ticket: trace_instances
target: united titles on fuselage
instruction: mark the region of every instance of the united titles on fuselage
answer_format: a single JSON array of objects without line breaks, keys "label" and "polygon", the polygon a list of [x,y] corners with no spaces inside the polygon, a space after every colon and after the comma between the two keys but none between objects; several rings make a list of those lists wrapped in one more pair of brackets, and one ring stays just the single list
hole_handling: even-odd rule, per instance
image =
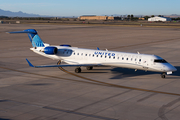
[{"label": "united titles on fuselage", "polygon": [[95,55],[100,55],[111,56],[115,56],[115,53],[105,52],[101,52],[97,51],[99,52],[94,52]]}]

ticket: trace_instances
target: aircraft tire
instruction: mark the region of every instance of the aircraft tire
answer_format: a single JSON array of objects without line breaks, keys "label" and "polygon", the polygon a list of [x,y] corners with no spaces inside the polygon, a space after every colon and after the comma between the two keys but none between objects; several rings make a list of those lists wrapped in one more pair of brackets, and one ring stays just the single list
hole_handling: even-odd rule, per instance
[{"label": "aircraft tire", "polygon": [[80,73],[81,72],[81,68],[76,68],[75,71],[76,73]]},{"label": "aircraft tire", "polygon": [[165,73],[162,73],[161,76],[161,78],[165,78],[166,77]]},{"label": "aircraft tire", "polygon": [[94,68],[91,66],[86,67],[87,70],[92,70]]}]

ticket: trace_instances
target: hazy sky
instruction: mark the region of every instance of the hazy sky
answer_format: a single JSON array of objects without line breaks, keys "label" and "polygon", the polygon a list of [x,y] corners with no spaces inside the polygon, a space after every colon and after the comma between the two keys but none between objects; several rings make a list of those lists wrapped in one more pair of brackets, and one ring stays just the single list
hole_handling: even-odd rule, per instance
[{"label": "hazy sky", "polygon": [[180,16],[180,0],[1,0],[0,5],[0,9],[7,10],[15,12],[21,11],[27,13],[31,13],[43,15],[60,16],[71,16],[90,15],[107,15],[118,14],[123,15],[127,14],[142,15],[164,15],[179,14]]}]

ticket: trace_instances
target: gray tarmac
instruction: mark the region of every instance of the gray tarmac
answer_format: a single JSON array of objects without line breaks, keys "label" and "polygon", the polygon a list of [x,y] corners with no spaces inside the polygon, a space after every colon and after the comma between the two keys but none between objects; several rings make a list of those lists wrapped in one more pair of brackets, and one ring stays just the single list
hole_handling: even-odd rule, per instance
[{"label": "gray tarmac", "polygon": [[[1,24],[0,27],[0,119],[5,120],[179,120],[180,116],[180,63],[180,28],[137,27],[106,26],[66,25],[49,25],[27,24]],[[160,73],[155,72],[135,71],[130,69],[126,69],[113,67],[95,67],[93,70],[89,71],[82,67],[82,73],[78,74],[74,73],[74,67],[63,68],[72,74],[68,73],[57,68],[33,68],[29,67],[25,59],[28,58],[34,65],[55,64],[59,61],[52,60],[38,55],[30,50],[31,44],[27,35],[28,34],[7,34],[4,32],[13,31],[18,31],[26,29],[36,29],[43,41],[52,45],[69,44],[75,47],[95,49],[98,47],[101,49],[106,49],[114,51],[133,52],[138,52],[145,54],[154,54],[162,57],[176,67],[178,71],[168,76],[164,79],[160,78]]]}]

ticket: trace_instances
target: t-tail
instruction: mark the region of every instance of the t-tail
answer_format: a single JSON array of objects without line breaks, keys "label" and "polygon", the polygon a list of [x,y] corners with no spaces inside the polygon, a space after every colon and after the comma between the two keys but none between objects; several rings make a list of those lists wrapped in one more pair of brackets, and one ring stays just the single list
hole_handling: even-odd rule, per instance
[{"label": "t-tail", "polygon": [[36,30],[34,29],[27,29],[23,31],[9,32],[7,32],[11,34],[22,33],[27,33],[30,40],[30,42],[31,42],[33,47],[44,47],[45,46],[44,43],[39,36]]}]

